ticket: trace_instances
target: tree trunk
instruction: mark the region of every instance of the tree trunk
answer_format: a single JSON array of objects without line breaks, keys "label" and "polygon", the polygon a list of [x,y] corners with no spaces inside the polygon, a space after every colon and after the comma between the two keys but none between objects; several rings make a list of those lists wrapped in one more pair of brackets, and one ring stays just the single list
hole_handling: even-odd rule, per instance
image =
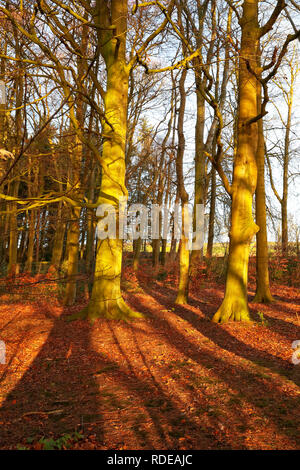
[{"label": "tree trunk", "polygon": [[183,305],[188,302],[189,275],[190,253],[188,247],[188,240],[184,228],[185,222],[188,222],[188,211],[186,206],[188,202],[188,195],[185,189],[184,183],[183,166],[183,161],[185,146],[184,127],[184,120],[186,100],[185,82],[188,70],[184,69],[181,75],[179,84],[180,98],[180,104],[178,118],[178,146],[176,164],[178,191],[181,200],[182,214],[182,231],[179,258],[180,272],[178,294],[175,303]]},{"label": "tree trunk", "polygon": [[[17,265],[18,245],[18,234],[17,211],[17,203],[11,203],[10,206],[11,213],[9,217],[9,261],[7,269],[7,274],[8,276],[16,274],[18,269]],[[19,189],[19,181],[17,178],[12,184],[12,196],[17,198]]]},{"label": "tree trunk", "polygon": [[134,247],[133,264],[133,268],[135,272],[137,272],[139,267],[140,255],[142,244],[142,240],[143,239],[139,238],[135,241]]},{"label": "tree trunk", "polygon": [[35,231],[35,212],[33,209],[30,213],[29,226],[28,240],[27,257],[25,267],[25,271],[30,273],[32,272],[32,268],[34,252]]},{"label": "tree trunk", "polygon": [[[115,30],[103,30],[99,32],[100,38],[101,53],[105,61],[107,76],[105,97],[104,102],[106,120],[103,124],[103,143],[101,160],[103,171],[100,196],[98,200],[98,205],[105,203],[114,204],[117,214],[120,199],[127,196],[127,191],[125,187],[125,150],[127,127],[127,111],[129,68],[126,63],[125,53],[127,22],[127,1],[123,0],[113,1],[110,6],[98,0],[99,12],[99,23],[108,26],[111,22],[116,26]],[[120,285],[122,260],[122,239],[117,235],[116,239],[98,240],[94,282],[88,307],[82,313],[92,320],[101,317],[116,319],[127,319],[131,317],[138,317],[142,315],[132,311],[122,298]]]},{"label": "tree trunk", "polygon": [[179,261],[180,271],[179,284],[177,296],[175,303],[179,305],[184,305],[188,303],[189,281],[190,252],[188,248],[188,239],[185,235],[184,230],[184,223],[189,221],[188,220],[189,215],[186,207],[184,202],[182,205],[182,224],[183,228],[182,231],[180,247],[179,256]]},{"label": "tree trunk", "polygon": [[288,114],[286,127],[285,140],[284,152],[283,173],[283,193],[281,205],[282,234],[282,256],[288,256],[288,212],[287,208],[288,198],[288,178],[289,156],[290,139],[291,125],[292,112],[293,92],[293,87],[291,87],[290,95],[288,98]]},{"label": "tree trunk", "polygon": [[258,0],[245,0],[243,6],[243,15],[240,22],[242,30],[239,70],[239,101],[237,135],[237,150],[234,162],[232,189],[231,195],[232,199],[231,222],[229,256],[226,282],[225,297],[219,309],[213,317],[213,322],[225,322],[230,320],[241,321],[250,321],[247,298],[248,266],[251,239],[259,229],[253,220],[252,209],[253,195],[256,189],[257,177],[256,155],[257,149],[257,122],[252,123],[248,122],[257,115],[257,85],[255,76],[248,70],[246,61],[247,59],[254,69],[256,61],[252,51],[257,51],[259,34],[258,15]]},{"label": "tree trunk", "polygon": [[[255,201],[256,215],[256,222],[259,227],[259,230],[256,235],[256,293],[253,302],[264,303],[271,303],[273,300],[270,290],[269,277],[268,253],[267,224],[265,190],[265,145],[263,129],[263,121],[261,118],[258,123],[258,144],[256,156],[257,168],[257,184]],[[262,98],[261,93],[261,84],[257,81],[258,93],[258,108],[257,113],[261,114],[261,102]],[[258,66],[260,69],[260,50],[259,48]]]},{"label": "tree trunk", "polygon": [[75,301],[76,297],[77,280],[78,270],[79,239],[80,232],[79,227],[79,221],[81,209],[76,207],[71,209],[71,220],[68,233],[67,248],[67,279],[66,288],[64,296],[64,304],[68,306],[73,305]]},{"label": "tree trunk", "polygon": [[211,188],[210,209],[209,218],[208,237],[207,250],[206,257],[211,258],[213,253],[214,231],[215,216],[216,202],[216,170],[214,166],[212,166],[211,173]]},{"label": "tree trunk", "polygon": [[63,208],[62,203],[59,203],[57,214],[57,227],[55,232],[53,245],[52,252],[51,265],[58,269],[60,268],[62,258],[64,242],[65,230],[65,222],[63,219]]},{"label": "tree trunk", "polygon": [[160,246],[160,238],[152,240],[152,265],[155,271],[158,269],[159,265]]},{"label": "tree trunk", "polygon": [[[205,114],[205,100],[198,87],[203,85],[201,82],[200,86],[198,82],[201,78],[198,73],[196,77],[197,112],[197,117],[195,137],[195,145],[196,149],[195,162],[195,189],[194,206],[193,229],[196,233],[196,204],[205,204],[206,168],[206,159],[204,151],[204,136]],[[193,250],[191,254],[191,264],[197,265],[203,256],[203,248],[199,250]]]},{"label": "tree trunk", "polygon": [[[86,271],[88,274],[91,272],[92,266],[94,262],[95,242],[95,220],[94,213],[88,209],[87,214],[87,224],[86,247]],[[94,202],[95,191],[96,173],[98,172],[94,168],[91,175],[89,193],[88,199],[90,203]]]}]

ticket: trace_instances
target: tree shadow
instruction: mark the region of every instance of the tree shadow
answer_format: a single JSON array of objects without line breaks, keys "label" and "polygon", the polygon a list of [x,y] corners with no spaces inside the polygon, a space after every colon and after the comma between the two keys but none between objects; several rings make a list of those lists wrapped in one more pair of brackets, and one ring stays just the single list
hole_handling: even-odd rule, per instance
[{"label": "tree shadow", "polygon": [[[270,375],[266,376],[265,369],[262,371],[245,362],[245,368],[233,358],[220,354],[216,355],[206,348],[204,343],[200,348],[191,342],[179,331],[173,328],[171,335],[167,318],[156,320],[165,324],[165,339],[171,346],[176,348],[183,357],[187,357],[209,370],[212,370],[215,375],[230,388],[236,389],[238,400],[234,402],[236,419],[242,423],[247,420],[244,410],[245,405],[249,404],[255,407],[259,407],[260,414],[276,427],[280,432],[299,445],[298,431],[300,423],[299,415],[296,411],[298,407],[297,399],[284,394],[275,379]],[[212,324],[198,317],[184,307],[176,306],[174,314],[189,322],[193,316],[192,326],[198,330],[204,337],[208,338],[222,349],[250,361],[254,364],[262,365],[258,358],[259,352],[232,337],[218,325]],[[299,384],[299,374],[296,380],[287,373],[291,368],[288,363],[288,369],[283,371],[282,368],[287,366],[286,362],[267,354],[267,365],[265,355],[263,355],[263,366],[282,375],[286,375],[291,380]],[[163,306],[167,306],[162,300],[156,290],[154,296]],[[243,441],[242,448],[247,448],[248,444]],[[279,412],[283,413],[282,417],[278,418]],[[138,307],[143,311],[143,304]]]},{"label": "tree shadow", "polygon": [[[66,323],[63,317],[82,307],[64,309],[61,315],[54,315],[50,307],[43,305],[33,305],[34,310],[32,317],[46,318],[53,323],[47,339],[26,371],[6,398],[1,409],[1,448],[15,448],[19,444],[26,445],[26,439],[37,441],[42,437],[55,439],[78,430],[86,437],[92,432],[96,442],[96,448],[109,448],[117,443],[115,438],[110,442],[113,433],[117,434],[118,446],[126,445],[126,425],[135,436],[136,448],[157,448],[174,449],[180,447],[179,435],[175,424],[184,420],[184,432],[195,435],[199,430],[196,424],[185,415],[177,401],[165,392],[153,374],[141,349],[132,325],[124,325],[132,335],[134,346],[126,347],[124,338],[120,338],[120,322],[100,320],[93,326],[84,321]],[[197,437],[203,448],[231,448],[207,430],[201,430],[202,434]],[[94,340],[102,341],[107,332],[111,332],[105,339],[111,348],[116,348],[119,353],[119,359],[105,351],[101,352],[95,347]],[[138,360],[142,364],[143,374],[135,367]],[[150,424],[151,430],[146,432],[144,428],[145,420]],[[124,396],[130,395],[134,402],[123,400]],[[122,426],[122,432],[115,429]],[[112,421],[107,422],[107,415]]]},{"label": "tree shadow", "polygon": [[[46,318],[52,322],[52,327],[47,339],[30,365],[14,388],[8,395],[1,409],[2,420],[4,423],[1,429],[1,446],[11,446],[22,442],[24,438],[35,439],[54,436],[59,437],[66,433],[77,431],[85,432],[85,425],[88,417],[98,416],[97,386],[92,373],[96,363],[103,362],[102,358],[95,357],[95,362],[90,362],[89,337],[89,329],[86,325],[83,329],[79,322],[70,326],[60,316],[56,316],[44,302],[42,305],[32,304],[34,320],[35,315]],[[98,429],[98,440],[102,438],[101,430]],[[7,373],[11,373],[9,369],[10,364],[7,364]],[[89,356],[85,355],[88,350]]]},{"label": "tree shadow", "polygon": [[[189,382],[189,369],[183,369],[187,377],[174,379],[173,386],[163,382],[171,375],[167,365],[154,358],[150,344],[147,354],[142,340],[151,330],[155,340],[162,341],[162,350],[168,345],[182,358],[188,358],[212,372],[229,387],[234,387],[247,403],[257,404],[256,399],[258,391],[270,399],[270,403],[262,411],[262,415],[279,427],[270,406],[285,404],[289,410],[296,405],[289,396],[282,396],[273,379],[268,386],[258,372],[240,364],[235,364],[207,349],[198,347],[161,314],[161,310],[142,303],[136,295],[135,305],[142,312],[151,313],[151,320],[147,319],[128,324],[113,321],[99,320],[93,326],[83,321],[66,323],[62,317],[81,308],[65,309],[61,316],[55,315],[50,307],[34,305],[33,317],[43,317],[52,322],[52,327],[47,339],[28,369],[7,397],[2,408],[1,447],[14,446],[28,438],[58,437],[76,430],[87,436],[91,433],[96,436],[96,448],[121,448],[129,442],[132,448],[164,449],[179,449],[185,436],[191,436],[192,448],[211,449],[247,448],[247,443],[242,435],[232,443],[232,437],[219,430],[219,420],[210,409],[210,399],[204,388]],[[261,353],[238,340],[218,325],[208,322],[204,315],[198,314],[187,307],[175,307],[175,314],[224,351],[246,359],[254,363],[258,357],[270,363],[273,371],[286,367],[286,363],[270,354]],[[165,288],[164,292],[149,290],[149,294],[164,306],[170,308],[173,291]],[[231,410],[240,426],[249,421],[241,403]],[[214,306],[207,304],[208,316],[214,313]],[[193,299],[193,308],[199,308],[199,302]],[[190,411],[192,405],[199,410]]]},{"label": "tree shadow", "polygon": [[[227,331],[221,327],[205,320],[204,318],[196,314],[187,307],[181,306],[175,306],[175,313],[188,322],[202,334],[210,339],[221,348],[253,362],[259,362],[263,361],[265,366],[269,368],[275,372],[285,376],[294,381],[298,387],[300,384],[300,379],[297,374],[291,379],[294,367],[291,363],[262,350],[259,351],[248,344],[244,343],[232,335]],[[156,289],[154,296],[162,305],[169,306],[169,302],[166,299],[168,293],[163,294]],[[209,313],[209,320],[210,318],[210,311]],[[164,290],[168,291],[165,287]]]},{"label": "tree shadow", "polygon": [[[263,313],[264,320],[267,322],[267,328],[272,331],[278,334],[292,342],[293,341],[300,338],[300,326],[288,321],[283,320],[270,314],[269,312],[264,310]],[[291,316],[294,312],[288,310],[283,307],[272,304],[272,311],[277,311],[282,314],[283,312],[287,313]],[[259,321],[260,319],[258,313],[262,307],[252,305],[252,316],[255,321]]]},{"label": "tree shadow", "polygon": [[[138,402],[145,412],[141,422],[138,412],[133,420],[132,426],[134,430],[138,435],[142,433],[140,425],[150,419],[154,432],[150,434],[143,433],[141,437],[142,448],[155,449],[180,449],[180,437],[188,435],[196,435],[197,442],[201,443],[199,448],[204,449],[231,449],[231,444],[222,439],[212,433],[212,428],[208,429],[200,429],[195,420],[187,415],[184,409],[185,403],[180,402],[177,397],[165,391],[161,383],[156,379],[155,374],[159,370],[159,366],[150,364],[140,345],[137,335],[140,331],[139,322],[134,322],[128,326],[135,348],[129,345],[126,346],[126,342],[122,345],[115,330],[115,322],[109,322],[108,327],[110,331],[124,363],[128,366],[128,372],[123,368],[119,369],[118,376],[119,383],[124,386],[128,391],[136,396]],[[142,364],[143,373],[141,377],[139,369],[136,365],[137,360]],[[141,304],[141,311],[145,310]]]}]

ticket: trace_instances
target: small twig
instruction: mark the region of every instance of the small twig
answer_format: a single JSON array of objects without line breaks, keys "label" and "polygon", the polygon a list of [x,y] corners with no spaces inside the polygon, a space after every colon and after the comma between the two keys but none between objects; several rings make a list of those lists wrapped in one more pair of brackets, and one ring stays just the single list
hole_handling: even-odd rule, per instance
[{"label": "small twig", "polygon": [[55,414],[59,414],[64,412],[64,410],[60,409],[56,410],[52,410],[47,412],[48,411],[36,411],[28,412],[22,415],[20,419],[19,417],[19,420],[24,418],[25,417],[33,415],[46,415]]}]

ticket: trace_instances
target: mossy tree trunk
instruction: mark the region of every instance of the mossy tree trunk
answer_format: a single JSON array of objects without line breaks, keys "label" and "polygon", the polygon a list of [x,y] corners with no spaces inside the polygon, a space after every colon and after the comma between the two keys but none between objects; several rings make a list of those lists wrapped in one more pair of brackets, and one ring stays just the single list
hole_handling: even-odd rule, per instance
[{"label": "mossy tree trunk", "polygon": [[[199,89],[199,82],[202,78],[199,73],[195,76],[196,84],[197,108],[197,119],[195,133],[195,189],[194,206],[193,229],[196,233],[196,206],[199,204],[205,204],[206,186],[206,180],[207,176],[206,171],[206,161],[204,143],[205,110],[205,100]],[[191,263],[196,266],[201,260],[203,256],[203,248],[198,250],[193,250],[191,254]]]},{"label": "mossy tree trunk", "polygon": [[190,252],[188,248],[188,236],[185,232],[184,226],[188,224],[188,218],[189,216],[187,208],[188,200],[188,195],[185,188],[183,170],[183,160],[185,147],[184,124],[184,120],[186,101],[186,97],[185,82],[187,74],[187,70],[185,68],[182,72],[179,83],[180,103],[178,117],[178,146],[176,163],[176,167],[178,191],[180,197],[182,210],[182,231],[180,248],[179,259],[180,272],[179,277],[179,284],[177,296],[175,303],[182,305],[187,304],[188,300],[189,278]]},{"label": "mossy tree trunk", "polygon": [[[260,229],[259,230],[256,235],[256,293],[253,302],[265,303],[269,303],[273,301],[270,289],[269,276],[268,250],[267,229],[266,205],[265,184],[265,144],[263,126],[263,121],[261,118],[258,122],[258,144],[256,156],[257,166],[257,184],[255,202],[256,222]],[[257,82],[258,92],[258,108],[257,113],[261,114],[261,103],[262,99],[261,86],[260,82]],[[260,70],[260,59],[261,53],[259,47],[258,60],[258,66]]]},{"label": "mossy tree trunk", "polygon": [[230,243],[225,295],[223,302],[213,318],[213,322],[225,322],[230,320],[241,321],[250,321],[247,297],[248,265],[251,240],[259,229],[253,220],[252,209],[253,196],[256,188],[257,176],[256,154],[258,137],[257,122],[250,123],[257,115],[257,85],[255,75],[247,68],[247,60],[254,71],[256,67],[255,53],[252,52],[257,50],[259,37],[258,12],[258,0],[245,0],[243,6],[243,15],[240,21],[242,32],[239,69],[239,101],[237,133],[237,149],[234,162],[233,178],[231,195],[232,199]]},{"label": "mossy tree trunk", "polygon": [[[127,110],[129,71],[125,56],[127,21],[127,0],[117,0],[108,5],[101,1],[97,2],[99,16],[98,21],[103,28],[99,32],[100,50],[106,66],[106,90],[104,99],[105,119],[103,123],[102,174],[101,190],[98,205],[105,203],[114,204],[117,214],[120,199],[127,196],[125,185],[125,149],[127,126]],[[125,319],[142,315],[132,311],[122,298],[120,285],[122,260],[122,240],[117,235],[116,239],[110,239],[98,240],[94,281],[90,301],[84,313],[91,321],[101,317],[113,319]],[[110,28],[113,23],[115,29]]]},{"label": "mossy tree trunk", "polygon": [[255,201],[256,211],[256,222],[260,229],[256,235],[256,293],[253,302],[269,303],[273,301],[270,289],[269,276],[268,247],[266,217],[265,186],[265,177],[264,173],[265,167],[264,160],[265,162],[265,150],[262,121],[258,122],[259,128],[259,134],[257,156],[258,177],[257,182],[256,197]]}]

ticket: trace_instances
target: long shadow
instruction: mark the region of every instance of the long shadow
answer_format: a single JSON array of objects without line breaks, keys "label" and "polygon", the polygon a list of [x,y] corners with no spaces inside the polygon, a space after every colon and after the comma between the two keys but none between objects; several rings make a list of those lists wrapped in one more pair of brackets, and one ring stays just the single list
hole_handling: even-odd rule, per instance
[{"label": "long shadow", "polygon": [[[289,303],[297,303],[295,298],[273,295],[274,301],[271,305],[263,305],[264,309],[263,313],[265,318],[268,322],[268,328],[292,341],[296,339],[300,338],[300,323],[298,327],[298,325],[269,314],[267,310],[269,306],[275,314],[276,311],[280,314],[286,314],[291,317],[293,316],[297,319],[296,313],[293,308],[289,307]],[[258,321],[259,317],[256,313],[261,309],[261,305],[257,303],[251,304],[252,313],[253,319]],[[253,300],[254,296],[251,295],[249,299],[250,303]],[[283,303],[278,304],[279,301],[285,303],[285,305],[281,304]]]},{"label": "long shadow", "polygon": [[[85,417],[98,415],[97,385],[92,374],[96,363],[103,362],[101,358],[96,357],[94,362],[90,360],[90,355],[85,354],[89,349],[89,328],[78,323],[69,325],[62,319],[52,314],[50,309],[44,303],[41,307],[33,305],[36,314],[52,320],[53,326],[46,341],[30,366],[14,388],[8,395],[0,411],[2,424],[1,429],[0,446],[5,448],[16,445],[29,438],[37,440],[42,437],[48,438],[52,436],[59,437],[66,433],[77,431],[85,432]],[[101,431],[98,430],[98,440],[102,438]]]},{"label": "long shadow", "polygon": [[[253,362],[260,363],[263,359],[264,366],[269,368],[275,372],[285,376],[294,382],[298,387],[300,384],[300,377],[296,374],[291,374],[295,368],[291,363],[273,355],[265,351],[259,351],[249,345],[242,342],[221,327],[204,320],[193,312],[184,307],[178,306],[176,308],[176,313],[184,319],[190,322],[192,326],[198,330],[202,334],[210,339],[221,348]],[[166,306],[170,304],[166,299],[167,293],[164,295],[160,292],[156,290],[155,296],[161,304]]]},{"label": "long shadow", "polygon": [[[255,370],[251,371],[249,368],[243,367],[235,361],[234,365],[222,357],[222,355],[216,356],[205,348],[201,349],[191,342],[180,332],[172,327],[172,333],[168,332],[170,328],[167,320],[159,319],[159,323],[165,323],[165,340],[179,351],[184,357],[188,357],[200,365],[210,370],[231,388],[235,388],[239,393],[241,397],[241,405],[235,405],[237,420],[242,420],[246,418],[243,412],[243,406],[245,406],[245,401],[255,406],[259,406],[261,414],[277,427],[280,432],[285,434],[299,446],[299,438],[295,436],[291,437],[290,428],[291,420],[283,416],[282,419],[278,419],[278,408],[287,412],[293,419],[292,426],[293,430],[299,430],[300,418],[297,412],[298,404],[296,399],[283,394],[271,377],[269,383],[266,383],[265,377]],[[214,324],[204,328],[204,324],[209,322],[195,320],[193,326],[200,332],[224,349],[235,352],[239,357],[246,357],[250,360],[255,363],[255,358],[251,355],[236,349],[237,344],[231,337],[229,346],[227,333],[223,336],[221,331],[217,332],[218,326]],[[183,307],[176,307],[175,314],[188,321],[186,317],[191,317],[192,312],[187,310]],[[271,369],[278,369],[273,360]],[[156,290],[154,298],[160,298]],[[138,307],[143,310],[143,303]],[[244,343],[238,342],[239,348],[242,344]],[[214,330],[213,335],[209,327]],[[160,304],[164,305],[163,300]]]},{"label": "long shadow", "polygon": [[[159,448],[164,449],[177,449],[180,445],[179,437],[183,435],[191,435],[196,434],[196,440],[201,443],[201,449],[231,449],[231,444],[219,438],[208,429],[200,429],[193,419],[188,417],[186,413],[182,410],[183,403],[179,404],[176,399],[165,392],[161,384],[157,381],[139,344],[136,337],[136,331],[139,331],[138,321],[129,326],[136,349],[135,359],[139,358],[143,364],[148,376],[147,381],[140,378],[132,363],[133,362],[126,351],[126,347],[121,344],[114,329],[114,323],[110,322],[108,325],[118,349],[129,369],[129,374],[121,369],[118,373],[118,378],[120,385],[124,385],[128,391],[138,396],[138,401],[145,409],[152,422],[157,437],[160,442]],[[157,448],[157,440],[146,435],[142,435],[143,448],[153,449]],[[177,424],[181,422],[184,419],[184,434],[180,433],[176,436]],[[141,423],[137,415],[135,428]],[[139,434],[139,430],[135,429],[135,433]],[[141,305],[141,311],[146,311]]]},{"label": "long shadow", "polygon": [[[89,431],[91,425],[96,438],[98,448],[111,448],[109,432],[110,426],[115,427],[110,423],[105,425],[106,431],[103,430],[104,420],[101,410],[106,398],[113,401],[114,409],[108,413],[122,413],[122,399],[118,400],[118,391],[123,387],[136,398],[134,408],[142,407],[151,420],[152,431],[146,434],[140,428],[144,418],[133,414],[131,424],[139,448],[159,448],[174,449],[180,446],[179,435],[172,435],[175,421],[185,420],[185,431],[190,434],[198,431],[195,423],[187,418],[173,398],[168,396],[152,374],[137,341],[135,341],[134,358],[130,357],[133,351],[128,352],[119,339],[114,322],[101,320],[100,339],[104,329],[111,331],[109,341],[115,344],[119,351],[122,360],[115,361],[108,355],[97,352],[91,345],[91,336],[93,328],[86,322],[78,321],[67,324],[63,318],[54,315],[44,304],[40,307],[36,305],[33,317],[37,314],[52,321],[52,328],[45,343],[25,373],[14,388],[8,395],[0,411],[2,420],[0,443],[0,448],[14,448],[19,444],[26,444],[26,439],[37,441],[42,437],[56,439],[64,435],[79,431],[86,435]],[[109,393],[101,395],[98,378],[103,377],[102,372],[108,368],[108,374],[117,374],[118,389],[115,394]],[[231,448],[207,431],[202,430],[202,435],[197,437],[203,448]],[[148,378],[141,377],[135,369],[135,362],[137,358],[141,360],[148,372]],[[70,313],[68,309],[63,311],[63,315]],[[124,363],[128,366],[129,372],[127,372]],[[96,376],[99,370],[101,375]]]},{"label": "long shadow", "polygon": [[[174,430],[174,421],[179,422],[185,420],[184,430],[188,434],[197,436],[197,442],[205,449],[233,448],[229,438],[214,434],[213,423],[210,429],[201,429],[192,416],[185,414],[176,396],[171,396],[157,379],[141,347],[136,334],[139,329],[139,322],[127,326],[134,343],[134,348],[127,347],[117,323],[100,320],[99,328],[95,330],[85,322],[79,321],[69,324],[57,317],[43,305],[42,310],[36,305],[36,314],[42,314],[53,322],[53,327],[44,345],[24,375],[5,401],[2,409],[1,448],[22,442],[24,438],[58,436],[78,430],[85,434],[89,432],[89,424],[92,424],[98,445],[110,448],[110,444],[103,441],[109,439],[110,423],[103,430],[103,396],[100,391],[97,370],[110,367],[112,380],[135,397],[136,416],[131,415],[131,423],[139,448],[159,448],[175,449],[179,447],[179,435],[172,436],[168,429]],[[234,367],[208,351],[201,351],[174,327],[158,317],[156,311],[153,317],[153,327],[162,334],[165,342],[176,348],[183,357],[187,356],[196,362],[214,371],[230,388],[233,382],[250,403],[255,403],[253,396],[257,394],[257,387],[266,395],[273,393],[275,405],[280,402],[280,391],[268,386],[253,373],[239,365]],[[219,327],[210,323],[204,318],[200,318],[193,312],[183,307],[176,309],[176,313],[221,347],[253,361],[258,354],[256,350],[252,350]],[[117,349],[121,359],[114,359],[107,354],[95,350],[92,346],[91,337],[96,332],[99,340],[108,331],[110,341]],[[140,426],[144,418],[137,415],[140,406],[151,421],[152,431],[147,433],[141,431]],[[157,297],[162,305],[170,306],[166,296],[156,292]],[[137,358],[142,364],[146,372],[142,375],[134,363]],[[263,411],[270,421],[274,418],[269,408]],[[281,398],[289,408],[293,401],[288,397]],[[277,358],[269,354],[268,360],[274,364]],[[150,308],[141,304],[139,308],[147,313]],[[237,411],[236,415],[244,416],[241,406]],[[239,448],[247,447],[242,437]],[[118,415],[121,422],[123,418],[122,406]],[[202,400],[204,406],[209,407],[209,403]],[[161,330],[163,323],[167,328]],[[70,313],[69,309],[63,313]]]},{"label": "long shadow", "polygon": [[[291,341],[291,342],[296,339],[300,339],[300,326],[273,316],[268,313],[269,312],[263,311],[264,318],[267,322],[267,328]],[[259,307],[254,307],[254,305],[251,307],[254,311],[252,315],[255,320],[259,319],[257,312],[259,311]],[[276,308],[276,305],[272,305],[272,311],[277,310],[280,312],[284,312],[284,309],[280,307]],[[289,314],[292,315],[292,311],[289,311]]]},{"label": "long shadow", "polygon": [[295,311],[286,305],[284,305],[281,303],[279,304],[275,302],[275,303],[272,304],[272,310],[277,311],[279,314],[284,313],[288,315],[289,316],[291,316],[295,315],[296,318],[296,314]]},{"label": "long shadow", "polygon": [[[16,321],[16,320],[21,314],[21,312],[17,312],[11,319],[4,324],[2,328],[0,328],[0,333],[6,329],[9,325]],[[1,307],[1,302],[0,305]]]},{"label": "long shadow", "polygon": [[282,301],[284,302],[291,301],[296,304],[300,305],[300,301],[299,296],[297,297],[291,297],[287,298],[287,297],[282,295],[274,294],[273,297],[278,301]]},{"label": "long shadow", "polygon": [[[274,299],[274,301],[271,305],[273,309],[280,311],[285,312],[289,314],[293,313],[291,309],[288,308],[288,304],[292,303],[300,306],[300,299],[295,297],[284,296],[282,295],[280,296],[276,294],[272,294]],[[249,301],[252,302],[254,298],[254,294],[249,296]],[[256,305],[255,303],[252,305]],[[272,288],[271,291],[273,290]],[[278,303],[281,302],[280,304]]]}]

